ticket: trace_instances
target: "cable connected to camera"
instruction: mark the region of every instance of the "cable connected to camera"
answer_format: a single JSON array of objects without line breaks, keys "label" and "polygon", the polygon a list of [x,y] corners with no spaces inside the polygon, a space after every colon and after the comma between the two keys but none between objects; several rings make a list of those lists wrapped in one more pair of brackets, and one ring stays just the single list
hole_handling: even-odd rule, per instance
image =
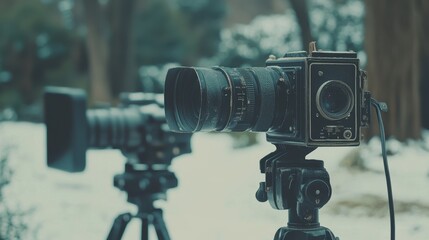
[{"label": "cable connected to camera", "polygon": [[381,113],[382,111],[387,112],[388,108],[386,103],[379,102],[371,97],[371,105],[375,108],[380,131],[380,137],[382,152],[383,161],[386,180],[388,199],[390,218],[391,236],[391,240],[395,240],[395,219],[394,208],[393,193],[392,188],[389,168],[388,163],[386,149],[386,143],[384,126]]}]

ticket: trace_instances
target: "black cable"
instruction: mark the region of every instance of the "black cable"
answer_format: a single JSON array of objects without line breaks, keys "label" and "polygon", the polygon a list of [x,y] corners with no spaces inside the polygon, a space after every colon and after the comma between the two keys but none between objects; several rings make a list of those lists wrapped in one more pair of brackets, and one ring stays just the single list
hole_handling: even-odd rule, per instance
[{"label": "black cable", "polygon": [[377,102],[376,100],[372,98],[371,100],[371,104],[373,105],[376,110],[378,122],[379,124],[382,153],[383,158],[384,168],[386,179],[387,190],[388,196],[388,200],[390,216],[391,238],[391,240],[395,240],[395,225],[394,206],[392,188],[391,184],[390,173],[388,165],[386,150],[386,145],[384,125],[382,119],[381,112],[383,111],[387,112],[387,105],[384,103]]}]

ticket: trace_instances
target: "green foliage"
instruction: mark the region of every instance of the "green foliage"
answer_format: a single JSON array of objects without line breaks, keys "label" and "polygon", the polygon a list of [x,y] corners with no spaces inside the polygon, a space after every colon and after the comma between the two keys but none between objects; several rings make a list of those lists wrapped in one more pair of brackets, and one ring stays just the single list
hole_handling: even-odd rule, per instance
[{"label": "green foliage", "polygon": [[190,29],[188,29],[189,36],[193,36],[195,42],[195,49],[199,57],[210,57],[217,53],[219,42],[220,44],[220,33],[222,29],[223,19],[226,13],[226,6],[224,0],[210,1],[212,0],[180,0],[178,3],[180,9],[185,18]]},{"label": "green foliage", "polygon": [[1,149],[0,156],[0,240],[20,239],[24,239],[23,237],[27,230],[27,226],[23,221],[23,217],[25,213],[18,213],[9,209],[5,202],[3,194],[3,190],[10,182],[12,172],[7,165],[7,150]]},{"label": "green foliage", "polygon": [[232,67],[250,66],[255,67],[260,67],[265,66],[265,62],[269,55],[273,54],[277,56],[282,56],[287,51],[292,51],[301,50],[299,29],[295,21],[293,13],[289,11],[287,14],[258,17],[247,25],[238,25],[230,29],[226,29],[222,31],[221,40],[218,53],[213,57],[202,62],[203,65],[220,65]]},{"label": "green foliage", "polygon": [[185,33],[185,24],[183,19],[179,13],[165,0],[147,0],[147,3],[142,11],[137,13],[134,25],[136,56],[137,65],[158,64],[169,62],[177,62],[182,61],[188,47],[185,42],[186,37]]},{"label": "green foliage", "polygon": [[222,26],[222,20],[226,10],[224,1],[190,0],[147,0],[144,9],[136,14],[136,18],[134,24],[135,44],[137,65],[147,65],[162,64],[172,62],[178,62],[184,64],[194,64],[202,57],[208,57],[216,53],[220,38],[220,33]]},{"label": "green foliage", "polygon": [[363,0],[344,0],[340,1],[330,0],[313,0],[309,2],[309,7],[312,31],[317,41],[317,44],[320,49],[340,51],[347,51],[352,50],[358,53],[361,60],[361,64],[365,65],[366,61],[363,44],[364,38],[364,21],[365,9]]},{"label": "green foliage", "polygon": [[[3,64],[6,69],[9,68],[13,72],[19,69],[23,69],[24,66],[19,66],[18,61],[26,57],[32,57],[37,67],[56,69],[62,64],[61,60],[69,54],[70,50],[67,46],[71,45],[73,39],[70,32],[65,29],[61,24],[61,20],[57,13],[37,0],[32,0],[13,4],[10,8],[0,10],[0,32],[2,36],[0,40],[0,48],[1,54],[5,60]],[[36,82],[44,79],[35,78]]]},{"label": "green foliage", "polygon": [[40,96],[42,86],[46,84],[66,85],[76,76],[73,55],[78,45],[74,34],[69,30],[64,27],[61,15],[54,5],[48,5],[44,4],[39,0],[28,0],[26,1],[9,1],[0,5],[0,80],[1,87],[0,92],[1,97],[0,109],[11,106],[18,109],[24,105],[32,103]]},{"label": "green foliage", "polygon": [[[307,50],[305,46],[303,47],[300,41],[301,35],[295,15],[293,11],[289,10],[281,15],[274,15],[257,17],[250,24],[244,25],[238,25],[230,29],[223,29],[221,36],[221,40],[218,53],[211,58],[203,60],[202,65],[220,65],[236,67],[245,66],[264,66],[267,58],[271,53],[280,58],[287,51]],[[365,64],[365,55],[363,51],[363,37],[364,31],[363,27],[364,7],[362,0],[345,0],[341,1],[329,0],[313,0],[309,2],[309,14],[311,22],[311,28],[319,49],[343,51],[352,50],[358,52],[361,63]]]}]

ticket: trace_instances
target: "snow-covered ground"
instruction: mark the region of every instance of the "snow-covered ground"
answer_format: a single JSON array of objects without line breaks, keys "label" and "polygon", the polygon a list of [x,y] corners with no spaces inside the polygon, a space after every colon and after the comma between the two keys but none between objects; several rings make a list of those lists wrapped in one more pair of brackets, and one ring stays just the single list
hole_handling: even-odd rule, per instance
[{"label": "snow-covered ground", "polygon": [[[40,240],[105,239],[115,216],[126,211],[135,211],[134,206],[127,203],[125,193],[113,187],[113,175],[122,173],[125,160],[119,152],[114,150],[90,150],[87,155],[87,169],[84,173],[71,174],[47,168],[45,161],[45,129],[43,125],[24,123],[1,123],[0,128],[0,150],[9,147],[9,165],[13,171],[12,182],[4,191],[8,205],[12,208],[30,211],[25,219],[30,227],[30,232],[26,239],[31,239],[35,234]],[[207,240],[230,239],[242,239],[251,240],[272,239],[276,230],[287,223],[287,211],[273,210],[268,203],[258,203],[253,195],[263,177],[258,168],[259,159],[274,149],[272,145],[264,142],[257,146],[240,150],[233,150],[231,138],[223,134],[202,134],[195,134],[192,140],[193,153],[182,156],[174,160],[171,168],[179,178],[179,187],[168,192],[168,201],[159,203],[164,210],[164,215],[172,239],[203,239]],[[333,188],[333,195],[330,201],[321,211],[320,220],[323,225],[328,227],[343,240],[353,240],[372,239],[376,240],[389,239],[389,223],[386,202],[387,198],[379,142],[373,139],[362,151],[364,158],[363,169],[347,167],[343,160],[347,156],[352,156],[357,148],[319,148],[308,157],[325,160],[325,166],[330,174]],[[429,134],[425,133],[425,142],[412,142],[406,145],[393,141],[389,142],[391,150],[397,153],[389,157],[396,208],[397,239],[427,240],[429,235]],[[136,219],[129,226],[123,240],[139,239],[139,223]]]}]

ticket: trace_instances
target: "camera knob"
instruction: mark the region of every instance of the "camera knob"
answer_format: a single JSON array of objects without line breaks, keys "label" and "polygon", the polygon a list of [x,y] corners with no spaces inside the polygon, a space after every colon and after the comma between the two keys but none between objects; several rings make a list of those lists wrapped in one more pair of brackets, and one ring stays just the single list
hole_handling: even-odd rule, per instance
[{"label": "camera knob", "polygon": [[326,204],[329,200],[331,195],[331,191],[329,186],[325,181],[319,180],[313,180],[305,186],[305,195],[308,201],[315,207],[319,208]]},{"label": "camera knob", "polygon": [[265,190],[266,187],[265,182],[260,182],[259,187],[255,195],[257,200],[260,202],[266,202],[268,199],[267,194]]}]

